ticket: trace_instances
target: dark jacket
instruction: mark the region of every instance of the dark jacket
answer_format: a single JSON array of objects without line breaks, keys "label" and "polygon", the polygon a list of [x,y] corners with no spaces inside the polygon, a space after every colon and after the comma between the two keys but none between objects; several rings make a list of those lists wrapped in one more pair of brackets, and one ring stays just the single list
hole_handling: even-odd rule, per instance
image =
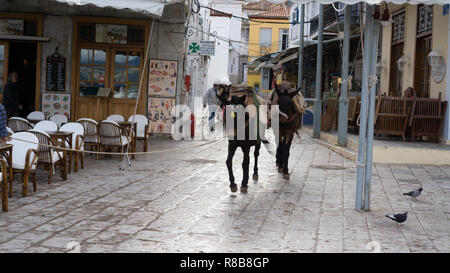
[{"label": "dark jacket", "polygon": [[2,104],[3,104],[6,110],[7,116],[8,118],[15,114],[19,111],[19,107],[22,103],[19,97],[19,84],[17,83],[8,82],[5,87],[4,91]]}]

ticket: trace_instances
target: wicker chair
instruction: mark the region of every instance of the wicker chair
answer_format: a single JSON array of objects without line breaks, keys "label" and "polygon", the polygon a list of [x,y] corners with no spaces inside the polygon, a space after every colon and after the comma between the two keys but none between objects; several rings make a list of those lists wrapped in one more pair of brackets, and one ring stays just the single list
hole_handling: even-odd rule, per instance
[{"label": "wicker chair", "polygon": [[[134,121],[137,122],[136,135],[136,140],[143,140],[144,142],[144,152],[147,152],[148,148],[148,139],[149,135],[148,133],[149,121],[146,116],[137,114],[134,118]],[[133,115],[129,117],[128,121],[131,122],[133,121]]]},{"label": "wicker chair", "polygon": [[[90,147],[95,147],[95,151],[100,152],[100,142],[99,127],[98,122],[92,119],[88,118],[82,118],[77,120],[77,122],[81,124],[83,126],[84,130],[84,144],[85,148]],[[99,154],[97,154],[97,159],[99,159]]]},{"label": "wicker chair", "polygon": [[8,127],[12,129],[15,133],[31,130],[33,127],[33,125],[25,119],[24,118],[16,117],[12,117],[8,119]]},{"label": "wicker chair", "polygon": [[[28,183],[30,175],[33,177],[33,190],[36,191],[36,171],[39,151],[38,150],[38,139],[33,133],[27,132],[18,132],[11,136],[12,139],[9,143],[13,145],[12,151],[12,155],[13,163],[12,161],[13,174],[18,173],[23,173],[23,182],[22,195],[23,197],[27,196],[28,192]],[[12,197],[12,182],[10,179],[9,192],[10,197]]]},{"label": "wicker chair", "polygon": [[[126,136],[124,135],[123,131],[119,125],[119,124],[114,121],[110,120],[105,120],[100,123],[99,127],[101,142],[101,147],[105,149],[102,151],[105,151],[116,146],[121,153],[125,152],[124,151],[124,147],[128,145],[128,141]],[[120,155],[120,160],[122,160],[123,155]]]},{"label": "wicker chair", "polygon": [[66,115],[60,114],[56,114],[52,116],[49,119],[57,124],[58,128],[62,126],[64,124],[68,122],[68,117]]},{"label": "wicker chair", "polygon": [[11,128],[7,127],[6,127],[8,134],[10,137],[13,133],[14,135],[14,132]]},{"label": "wicker chair", "polygon": [[34,111],[32,112],[27,115],[27,119],[40,120],[45,120],[45,114],[43,112],[39,111]]},{"label": "wicker chair", "polygon": [[52,141],[50,136],[46,132],[33,130],[29,132],[31,132],[37,137],[40,144],[39,147],[39,153],[38,166],[42,165],[49,170],[48,179],[48,184],[52,183],[51,182],[51,177],[54,172],[54,164],[59,164],[61,171],[61,178],[66,181],[67,177],[67,166],[65,160],[65,151],[58,151],[53,148],[49,147],[49,145],[56,145]]},{"label": "wicker chair", "polygon": [[[60,131],[66,131],[73,132],[72,137],[72,143],[70,144],[66,142],[66,147],[77,150],[77,152],[72,152],[75,156],[74,167],[74,171],[77,172],[78,170],[78,160],[80,160],[81,168],[82,169],[84,169],[84,152],[83,154],[84,148],[84,127],[79,123],[74,122],[70,122],[61,126]],[[70,172],[71,167],[69,164],[69,174]],[[70,153],[70,158],[72,155],[72,153]],[[71,165],[71,158],[69,161]]]},{"label": "wicker chair", "polygon": [[3,211],[7,212],[8,210],[8,195],[7,191],[8,187],[7,185],[8,181],[6,177],[7,169],[4,159],[0,159],[0,165],[1,169],[0,176],[0,187],[2,203],[2,207]]},{"label": "wicker chair", "polygon": [[105,119],[107,120],[111,120],[117,122],[125,121],[125,119],[122,115],[116,114],[114,114],[109,116]]},{"label": "wicker chair", "polygon": [[58,127],[56,123],[52,121],[48,120],[44,120],[39,122],[34,126],[33,130],[40,131],[57,131],[58,129]]}]

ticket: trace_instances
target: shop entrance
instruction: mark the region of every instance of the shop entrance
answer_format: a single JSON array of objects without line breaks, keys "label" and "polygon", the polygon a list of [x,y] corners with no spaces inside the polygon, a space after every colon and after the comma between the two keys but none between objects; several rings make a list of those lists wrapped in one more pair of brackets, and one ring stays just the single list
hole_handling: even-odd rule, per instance
[{"label": "shop entrance", "polygon": [[9,47],[9,60],[8,69],[9,73],[16,71],[19,76],[20,87],[19,96],[23,106],[23,110],[19,113],[22,117],[26,117],[31,112],[35,110],[36,79],[37,43],[27,42],[10,42]]}]

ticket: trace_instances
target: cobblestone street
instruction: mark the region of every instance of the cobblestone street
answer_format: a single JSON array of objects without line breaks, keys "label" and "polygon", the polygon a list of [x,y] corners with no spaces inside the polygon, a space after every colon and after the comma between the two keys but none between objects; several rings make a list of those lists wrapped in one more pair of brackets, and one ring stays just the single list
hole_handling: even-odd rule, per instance
[{"label": "cobblestone street", "polygon": [[[160,151],[146,155],[138,155],[127,170],[121,171],[118,157],[97,160],[92,156],[85,156],[85,170],[69,174],[68,181],[62,181],[58,175],[53,176],[51,185],[47,185],[47,172],[39,170],[37,192],[30,191],[29,197],[22,198],[19,176],[15,177],[13,197],[9,199],[9,212],[0,212],[0,252],[258,252],[450,252],[450,166],[434,166],[378,164],[374,166],[371,212],[355,212],[356,164],[318,144],[304,132],[301,141],[296,137],[292,146],[290,162],[291,178],[286,182],[274,167],[274,159],[262,146],[259,167],[259,181],[250,180],[248,194],[230,193],[227,170],[225,165],[227,142],[223,139],[209,142],[150,139],[149,151]],[[387,218],[385,214],[409,211],[407,221],[401,226]],[[242,154],[238,149],[234,161],[235,179],[240,187]],[[425,189],[416,202],[401,194],[420,187]],[[253,166],[253,153],[251,159],[251,171]]]}]

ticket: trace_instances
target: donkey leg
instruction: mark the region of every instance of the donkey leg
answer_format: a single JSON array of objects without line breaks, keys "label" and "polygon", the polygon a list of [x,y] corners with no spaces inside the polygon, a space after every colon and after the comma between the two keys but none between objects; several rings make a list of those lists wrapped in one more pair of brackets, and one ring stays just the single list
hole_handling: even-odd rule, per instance
[{"label": "donkey leg", "polygon": [[283,178],[285,179],[289,179],[289,175],[288,162],[290,154],[290,148],[292,141],[292,137],[290,137],[287,141],[286,139],[286,144],[284,145],[283,154]]},{"label": "donkey leg", "polygon": [[228,154],[226,162],[227,167],[229,175],[230,185],[231,190],[232,192],[236,192],[237,190],[237,186],[234,181],[235,181],[232,168],[232,163],[235,152],[237,148],[237,144],[235,142],[229,141],[228,146]]},{"label": "donkey leg", "polygon": [[278,166],[278,172],[281,173],[283,172],[283,163],[284,163],[283,159],[283,155],[286,143],[284,142],[286,141],[285,137],[281,137],[280,141],[279,142],[279,146],[277,150],[277,158],[278,162],[279,162],[277,166]]},{"label": "donkey leg", "polygon": [[258,162],[259,152],[261,147],[261,143],[259,141],[255,146],[254,157],[254,161],[255,159],[254,165],[253,180],[258,180]]},{"label": "donkey leg", "polygon": [[243,179],[241,185],[241,192],[243,193],[247,193],[249,175],[249,171],[250,155],[249,157],[250,149],[250,145],[248,144],[244,144],[241,148],[243,152],[243,160],[242,164],[243,172]]}]

